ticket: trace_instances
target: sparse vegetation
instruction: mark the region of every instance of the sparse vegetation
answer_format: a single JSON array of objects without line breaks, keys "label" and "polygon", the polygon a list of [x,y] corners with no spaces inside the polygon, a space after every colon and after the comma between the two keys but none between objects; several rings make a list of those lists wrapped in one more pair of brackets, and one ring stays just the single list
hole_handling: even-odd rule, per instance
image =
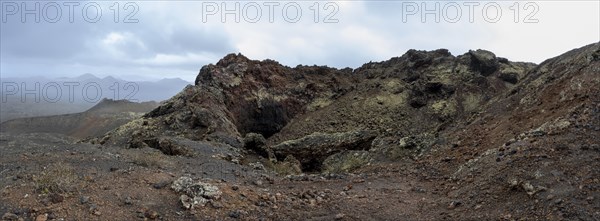
[{"label": "sparse vegetation", "polygon": [[350,152],[345,152],[333,155],[326,160],[323,164],[323,171],[330,173],[342,173],[351,172],[362,167],[370,162],[371,158],[367,152],[359,151],[348,151]]},{"label": "sparse vegetation", "polygon": [[75,172],[75,169],[70,165],[62,162],[58,162],[50,165],[45,168],[38,177],[35,177],[34,179],[37,190],[43,193],[61,193],[70,192],[74,190],[79,182],[79,178]]},{"label": "sparse vegetation", "polygon": [[299,161],[292,156],[287,156],[283,162],[274,162],[268,161],[267,166],[267,167],[271,169],[278,174],[283,176],[288,175],[294,175],[301,174],[302,172],[301,166]]},{"label": "sparse vegetation", "polygon": [[137,165],[145,167],[149,167],[164,168],[168,166],[169,162],[165,159],[165,155],[157,151],[158,152],[145,153],[141,152],[135,153],[132,157],[132,162]]},{"label": "sparse vegetation", "polygon": [[271,167],[275,173],[276,172],[279,175],[285,176],[286,175],[295,175],[300,174],[302,173],[300,169],[297,167],[293,165],[291,165],[287,163],[275,163],[270,165],[270,169]]}]

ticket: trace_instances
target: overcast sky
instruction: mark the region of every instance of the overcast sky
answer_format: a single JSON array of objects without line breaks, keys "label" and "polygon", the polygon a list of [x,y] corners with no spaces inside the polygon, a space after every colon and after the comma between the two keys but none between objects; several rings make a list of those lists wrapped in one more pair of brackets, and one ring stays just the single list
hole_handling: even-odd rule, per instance
[{"label": "overcast sky", "polygon": [[[130,80],[178,77],[192,82],[202,65],[216,62],[228,53],[241,53],[252,59],[273,59],[289,66],[300,64],[355,68],[368,61],[380,61],[404,54],[409,49],[430,50],[447,47],[454,55],[460,55],[471,49],[486,49],[511,60],[539,62],[574,48],[600,41],[600,1],[500,1],[496,2],[434,1],[321,1],[275,2],[255,1],[238,1],[239,9],[236,14],[236,2],[180,1],[119,2],[115,1],[88,2],[1,1],[1,77],[32,76],[76,76],[88,73],[103,77],[110,75]],[[226,20],[222,21],[223,6],[233,13],[224,15]]]}]

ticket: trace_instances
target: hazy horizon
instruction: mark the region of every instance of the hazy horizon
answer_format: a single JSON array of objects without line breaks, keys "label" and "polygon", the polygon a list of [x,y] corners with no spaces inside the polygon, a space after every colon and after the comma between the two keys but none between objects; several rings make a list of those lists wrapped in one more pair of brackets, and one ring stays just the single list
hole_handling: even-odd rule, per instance
[{"label": "hazy horizon", "polygon": [[1,80],[10,79],[24,79],[31,80],[40,79],[53,80],[68,79],[72,79],[83,78],[84,76],[88,77],[96,78],[99,80],[101,80],[109,78],[113,78],[117,80],[128,81],[152,82],[157,82],[165,80],[177,80],[184,81],[189,83],[193,83],[193,80],[188,80],[175,76],[171,77],[159,78],[146,78],[142,76],[129,75],[121,76],[115,76],[107,74],[105,75],[99,75],[91,73],[85,73],[75,76],[45,76],[41,74],[37,75],[27,76],[2,76]]}]

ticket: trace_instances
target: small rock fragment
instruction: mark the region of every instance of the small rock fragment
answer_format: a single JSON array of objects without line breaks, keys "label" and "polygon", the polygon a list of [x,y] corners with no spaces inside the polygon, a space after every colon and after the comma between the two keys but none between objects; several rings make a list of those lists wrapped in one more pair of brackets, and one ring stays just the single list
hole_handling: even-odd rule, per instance
[{"label": "small rock fragment", "polygon": [[153,210],[149,210],[144,213],[144,217],[152,220],[157,219],[159,217],[159,213]]},{"label": "small rock fragment", "polygon": [[99,216],[101,215],[101,213],[98,209],[98,206],[95,204],[91,204],[89,207],[89,209],[90,213],[94,215]]},{"label": "small rock fragment", "polygon": [[181,202],[183,207],[187,209],[192,209],[197,206],[199,206],[203,207],[208,201],[208,199],[206,199],[200,196],[194,197],[193,198],[188,196],[189,195],[181,195],[180,198],[180,202]]},{"label": "small rock fragment", "polygon": [[265,166],[261,163],[260,162],[256,162],[254,163],[250,163],[249,166],[253,168],[255,170],[264,171],[266,170]]},{"label": "small rock fragment", "polygon": [[54,203],[57,204],[55,203],[60,203],[64,201],[64,197],[62,195],[54,193],[53,193],[49,195],[49,198],[50,202]]},{"label": "small rock fragment", "polygon": [[83,196],[81,197],[80,198],[80,202],[81,204],[85,204],[89,202],[90,198],[91,197]]},{"label": "small rock fragment", "polygon": [[536,193],[534,192],[536,192],[534,187],[528,182],[526,182],[522,184],[522,188],[527,192],[527,194],[531,196],[532,195]]},{"label": "small rock fragment", "polygon": [[15,214],[11,213],[6,213],[2,216],[2,220],[3,220],[9,221],[18,220],[19,217]]},{"label": "small rock fragment", "polygon": [[164,181],[162,182],[154,183],[153,186],[153,188],[158,189],[162,189],[167,186],[168,186],[170,182],[168,181]]},{"label": "small rock fragment", "polygon": [[449,204],[448,209],[453,209],[461,205],[463,203],[459,201],[453,201]]},{"label": "small rock fragment", "polygon": [[564,201],[562,199],[558,199],[553,202],[556,204],[560,204]]},{"label": "small rock fragment", "polygon": [[225,207],[220,203],[215,201],[210,201],[210,204],[213,208],[218,209]]},{"label": "small rock fragment", "polygon": [[336,220],[340,220],[344,219],[345,215],[346,214],[340,213],[339,213],[335,215],[334,219]]},{"label": "small rock fragment", "polygon": [[172,189],[177,192],[181,192],[185,190],[187,187],[191,186],[193,182],[192,178],[184,176],[185,177],[181,177],[173,182],[171,186]]},{"label": "small rock fragment", "polygon": [[35,220],[36,221],[47,221],[48,219],[48,214],[40,214],[42,215],[38,215]]},{"label": "small rock fragment", "polygon": [[239,219],[241,215],[241,214],[239,210],[235,210],[237,211],[233,211],[229,212],[228,216],[232,218]]}]

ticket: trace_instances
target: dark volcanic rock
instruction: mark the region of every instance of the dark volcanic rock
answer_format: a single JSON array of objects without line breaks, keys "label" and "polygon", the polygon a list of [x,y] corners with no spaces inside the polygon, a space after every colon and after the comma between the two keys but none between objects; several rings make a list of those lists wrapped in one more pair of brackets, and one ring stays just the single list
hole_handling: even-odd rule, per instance
[{"label": "dark volcanic rock", "polygon": [[484,50],[478,50],[474,51],[469,51],[468,53],[471,57],[471,62],[470,67],[475,71],[481,72],[480,73],[485,76],[488,76],[492,74],[499,69],[499,64],[498,60],[495,55],[492,52]]},{"label": "dark volcanic rock", "polygon": [[229,54],[215,65],[211,64],[203,67],[196,80],[196,85],[186,87],[183,91],[143,117],[146,119],[132,122],[107,135],[111,142],[119,144],[131,142],[130,137],[141,137],[142,140],[164,134],[184,137],[193,140],[216,140],[225,142],[233,146],[242,146],[241,134],[256,133],[268,137],[278,132],[295,116],[305,110],[305,106],[315,98],[345,91],[354,77],[346,73],[332,68],[312,66],[301,66],[294,68],[283,66],[276,62],[268,60],[262,61],[250,60],[241,55]]},{"label": "dark volcanic rock", "polygon": [[[299,145],[286,150],[286,143],[316,143],[322,140],[336,140],[335,134],[351,131],[370,131],[382,137],[402,137],[425,133],[433,134],[459,119],[466,119],[479,110],[493,97],[511,88],[514,78],[519,78],[532,68],[532,64],[510,62],[505,59],[500,59],[490,52],[478,50],[456,57],[444,49],[432,51],[409,50],[405,55],[381,62],[370,62],[355,70],[345,69],[340,70],[321,66],[306,66],[288,67],[271,60],[258,61],[249,59],[240,54],[230,54],[216,63],[202,67],[195,81],[195,85],[186,87],[183,91],[147,114],[141,119],[135,120],[107,134],[101,141],[108,143],[136,147],[154,147],[167,154],[194,155],[181,152],[175,142],[160,142],[159,137],[170,137],[174,140],[206,141],[219,143],[238,148],[245,147],[263,156],[274,160],[273,152],[267,147],[272,146],[275,155],[280,160],[292,154],[306,168],[317,169],[326,157],[340,151],[350,149],[369,149],[360,145],[340,144]],[[257,135],[264,137],[266,141],[259,139]],[[318,148],[334,148],[329,150],[322,150]]]},{"label": "dark volcanic rock", "polygon": [[144,140],[134,140],[130,142],[131,148],[138,148],[149,147],[160,150],[162,152],[167,155],[177,155],[190,156],[192,153],[190,149],[182,145],[180,145],[175,141],[167,137],[161,137],[159,138],[152,138]]},{"label": "dark volcanic rock", "polygon": [[267,142],[265,138],[260,134],[254,133],[248,133],[244,138],[244,147],[247,149],[255,151],[258,154],[264,157],[266,157],[272,160],[276,160],[276,158],[273,151],[267,146]]},{"label": "dark volcanic rock", "polygon": [[535,65],[530,63],[517,63],[498,58],[490,52],[479,50],[455,57],[444,49],[432,51],[424,51],[410,50],[402,56],[381,62],[370,62],[353,71],[361,80],[352,86],[350,90],[342,94],[319,98],[308,104],[306,112],[298,115],[279,132],[268,139],[269,145],[277,144],[288,140],[301,138],[314,132],[333,133],[364,129],[376,131],[382,136],[401,137],[429,132],[433,133],[454,122],[467,119],[489,102],[491,98],[508,90],[513,86],[497,76],[505,74],[512,74],[519,79]]},{"label": "dark volcanic rock", "polygon": [[307,136],[300,139],[287,141],[271,147],[278,158],[282,159],[289,155],[293,156],[300,160],[304,171],[311,171],[320,170],[321,165],[326,158],[331,155],[346,150],[367,150],[371,147],[371,143],[377,136],[374,132],[370,131],[352,131],[354,132],[336,133],[332,134],[316,133]]},{"label": "dark volcanic rock", "polygon": [[510,83],[515,84],[518,82],[518,77],[519,77],[517,73],[512,73],[508,72],[510,73],[503,73],[499,75],[499,78],[505,81]]}]

